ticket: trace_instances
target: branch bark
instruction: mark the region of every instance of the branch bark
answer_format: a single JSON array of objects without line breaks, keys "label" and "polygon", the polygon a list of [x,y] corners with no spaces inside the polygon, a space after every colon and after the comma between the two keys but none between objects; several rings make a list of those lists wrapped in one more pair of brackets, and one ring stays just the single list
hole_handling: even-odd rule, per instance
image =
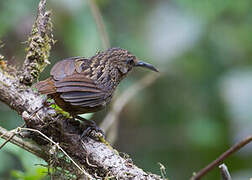
[{"label": "branch bark", "polygon": [[232,180],[231,176],[226,165],[224,163],[219,166],[220,172],[222,179],[223,180]]},{"label": "branch bark", "polygon": [[[161,177],[157,175],[145,172],[140,168],[133,164],[132,159],[121,157],[116,150],[105,144],[87,137],[81,139],[82,133],[86,127],[77,121],[67,118],[62,115],[56,113],[54,109],[44,106],[45,99],[31,88],[29,87],[37,78],[39,74],[49,63],[48,59],[51,47],[53,43],[52,34],[52,25],[50,19],[50,13],[45,10],[46,0],[41,0],[39,4],[37,17],[33,27],[31,36],[28,41],[29,45],[27,55],[24,62],[22,71],[18,71],[14,68],[9,66],[0,66],[0,100],[6,104],[12,109],[22,116],[27,127],[38,130],[59,144],[67,153],[72,158],[84,169],[95,178],[114,177],[118,179],[161,179]],[[49,163],[51,159],[50,149],[52,148],[46,139],[34,132],[29,135],[36,142],[40,145],[41,149],[37,149],[33,147],[30,148],[35,151],[38,157],[42,158]],[[85,179],[79,170],[72,165],[71,167],[66,167],[70,172],[75,173],[76,177]],[[63,162],[52,164],[55,166],[62,167]],[[1,134],[10,135],[2,129],[0,129]],[[20,143],[21,142],[19,137],[13,137],[14,139],[19,138]],[[33,114],[36,110],[37,112]]]}]

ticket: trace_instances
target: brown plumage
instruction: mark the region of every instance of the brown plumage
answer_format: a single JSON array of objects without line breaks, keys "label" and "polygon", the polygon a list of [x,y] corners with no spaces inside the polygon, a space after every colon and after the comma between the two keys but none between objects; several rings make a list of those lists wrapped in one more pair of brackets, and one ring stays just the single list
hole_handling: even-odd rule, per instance
[{"label": "brown plumage", "polygon": [[106,51],[97,54],[89,59],[81,57],[73,57],[57,62],[52,68],[50,73],[51,77],[43,81],[38,82],[35,86],[41,94],[49,95],[55,100],[56,104],[66,111],[73,115],[81,114],[91,112],[95,112],[105,107],[111,100],[114,91],[120,82],[132,69],[134,67],[138,66],[145,67],[154,71],[159,71],[154,66],[140,61],[128,51],[120,48],[111,48]]}]

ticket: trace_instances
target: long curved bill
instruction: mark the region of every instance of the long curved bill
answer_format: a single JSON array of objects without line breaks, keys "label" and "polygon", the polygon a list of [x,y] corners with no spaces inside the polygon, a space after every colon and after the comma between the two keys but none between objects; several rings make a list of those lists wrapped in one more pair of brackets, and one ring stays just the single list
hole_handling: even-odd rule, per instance
[{"label": "long curved bill", "polygon": [[152,65],[148,63],[146,63],[142,61],[138,61],[136,65],[135,66],[143,67],[151,70],[157,72],[159,72],[157,68],[156,68]]}]

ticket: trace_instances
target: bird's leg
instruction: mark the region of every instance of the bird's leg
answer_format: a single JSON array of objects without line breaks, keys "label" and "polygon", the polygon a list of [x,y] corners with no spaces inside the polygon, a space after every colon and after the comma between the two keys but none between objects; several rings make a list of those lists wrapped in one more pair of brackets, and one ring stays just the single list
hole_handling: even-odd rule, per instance
[{"label": "bird's leg", "polygon": [[73,117],[82,121],[87,124],[88,127],[84,130],[81,136],[81,138],[87,137],[87,136],[91,137],[95,139],[99,139],[101,142],[101,139],[105,139],[105,134],[102,129],[98,126],[97,125],[95,122],[96,121],[86,119],[82,117],[78,116],[75,116]]}]

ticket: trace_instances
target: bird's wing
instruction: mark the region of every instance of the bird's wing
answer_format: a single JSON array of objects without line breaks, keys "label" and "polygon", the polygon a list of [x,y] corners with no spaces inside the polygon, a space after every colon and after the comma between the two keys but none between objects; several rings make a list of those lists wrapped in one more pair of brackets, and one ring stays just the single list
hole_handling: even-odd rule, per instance
[{"label": "bird's wing", "polygon": [[38,92],[42,94],[52,94],[56,93],[56,90],[53,79],[51,77],[43,81],[41,81],[35,84],[35,88],[37,88]]},{"label": "bird's wing", "polygon": [[68,76],[72,75],[76,71],[78,72],[80,68],[76,68],[76,62],[79,60],[83,62],[88,62],[88,59],[86,59],[82,57],[72,57],[60,61],[56,63],[53,67],[50,72],[50,75],[56,80],[60,80]]},{"label": "bird's wing", "polygon": [[94,107],[102,105],[104,105],[105,101],[106,91],[103,89],[98,87],[94,82],[94,81],[78,73],[74,73],[74,74],[67,76],[61,80],[55,81],[56,91],[57,92],[61,93],[60,97],[65,101],[71,103],[72,105],[84,107]]}]

